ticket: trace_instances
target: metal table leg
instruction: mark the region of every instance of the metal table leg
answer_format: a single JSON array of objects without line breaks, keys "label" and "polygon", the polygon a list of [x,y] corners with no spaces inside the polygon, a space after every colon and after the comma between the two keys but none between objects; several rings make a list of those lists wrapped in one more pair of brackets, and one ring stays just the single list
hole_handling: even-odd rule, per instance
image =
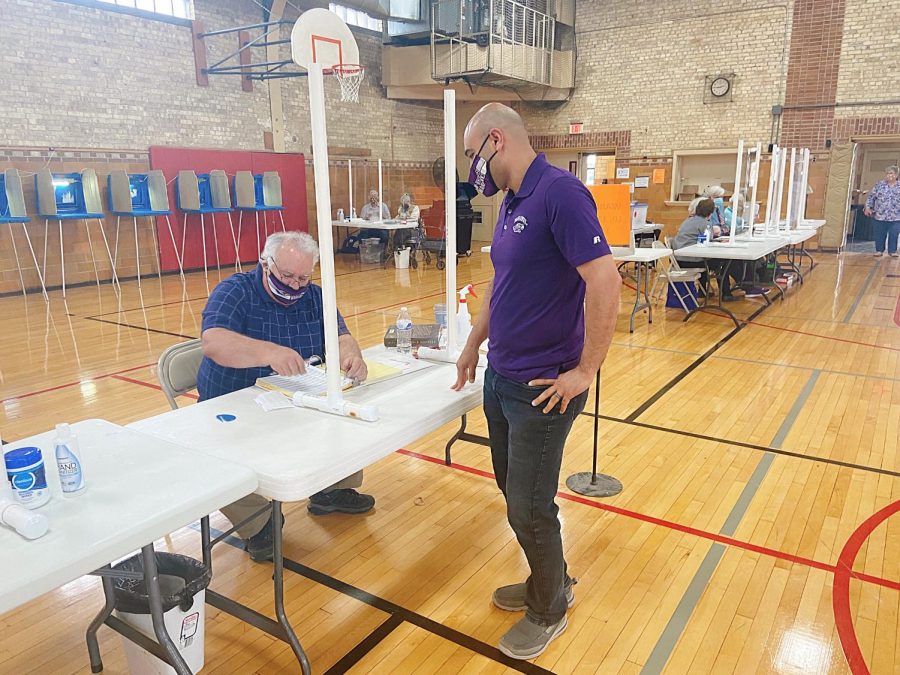
[{"label": "metal table leg", "polygon": [[283,574],[284,568],[282,527],[283,523],[282,502],[272,500],[271,505],[248,517],[245,521],[218,535],[214,540],[210,541],[209,523],[208,518],[201,519],[201,534],[204,550],[204,563],[211,564],[211,547],[230,535],[234,530],[266,510],[271,509],[273,525],[274,602],[277,621],[211,589],[206,590],[206,603],[289,644],[300,665],[303,675],[310,675],[310,667],[308,659],[289,621],[284,608],[283,587]]},{"label": "metal table leg", "polygon": [[738,328],[741,324],[733,312],[724,307],[723,300],[724,291],[723,280],[727,280],[732,260],[726,260],[722,272],[722,278],[718,280],[718,305],[710,305],[708,300],[709,278],[709,269],[707,263],[707,294],[703,304],[698,306],[684,317],[683,321],[686,322],[691,316],[702,311],[721,314],[731,319]]},{"label": "metal table leg", "polygon": [[[92,673],[98,673],[102,672],[103,668],[102,660],[96,635],[98,630],[112,613],[114,608],[114,592],[113,581],[111,577],[103,576],[101,579],[105,598],[105,602],[104,606],[91,623],[86,632],[86,639],[89,655]],[[110,565],[106,565],[103,569],[109,569]]]},{"label": "metal table leg", "polygon": [[300,664],[303,675],[310,675],[311,671],[308,659],[287,617],[284,607],[283,584],[284,565],[283,552],[283,535],[282,531],[283,521],[282,502],[273,499],[272,504],[274,538],[274,555],[273,559],[274,565],[274,596],[276,617],[284,632],[285,637]]},{"label": "metal table leg", "polygon": [[457,441],[461,440],[485,446],[490,447],[489,439],[485,437],[472,434],[466,432],[467,421],[467,417],[465,414],[461,416],[461,425],[459,430],[450,438],[445,447],[445,465],[451,466],[451,446]]},{"label": "metal table leg", "polygon": [[159,579],[154,547],[150,544],[141,548],[144,566],[144,580],[147,587],[153,628],[159,644],[163,647],[170,659],[170,663],[178,675],[191,675],[191,672],[179,651],[166,631]]}]

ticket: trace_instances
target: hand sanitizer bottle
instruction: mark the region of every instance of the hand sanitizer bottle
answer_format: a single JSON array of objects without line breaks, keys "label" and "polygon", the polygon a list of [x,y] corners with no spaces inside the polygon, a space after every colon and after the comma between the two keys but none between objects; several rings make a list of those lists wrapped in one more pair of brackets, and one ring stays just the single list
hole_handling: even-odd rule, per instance
[{"label": "hand sanitizer bottle", "polygon": [[82,460],[77,441],[68,424],[63,423],[56,425],[57,436],[54,442],[55,454],[61,487],[64,494],[71,495],[79,492],[84,489],[85,483]]}]

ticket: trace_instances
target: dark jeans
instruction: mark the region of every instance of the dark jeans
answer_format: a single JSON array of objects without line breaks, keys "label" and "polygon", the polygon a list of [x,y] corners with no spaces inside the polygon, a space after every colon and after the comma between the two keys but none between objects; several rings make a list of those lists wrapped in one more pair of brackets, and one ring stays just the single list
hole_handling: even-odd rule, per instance
[{"label": "dark jeans", "polygon": [[489,367],[484,382],[484,409],[490,437],[492,461],[497,483],[506,498],[508,520],[527,559],[531,573],[526,583],[526,616],[537,625],[548,626],[559,622],[566,612],[565,586],[569,579],[563,552],[558,507],[555,501],[565,441],[576,417],[584,408],[587,397],[587,391],[572,400],[564,414],[559,414],[559,405],[551,413],[543,414],[542,407],[533,407],[531,403],[546,387],[532,387],[501,376]]},{"label": "dark jeans", "polygon": [[723,295],[727,296],[731,295],[732,290],[739,285],[739,283],[734,273],[735,263],[729,268],[728,279],[721,278],[726,262],[721,260],[709,260],[704,262],[700,260],[688,261],[683,261],[679,260],[679,265],[683,268],[698,268],[703,270],[700,279],[701,287],[706,295],[709,295],[709,281],[707,269],[715,273],[720,284],[724,285],[724,291]]},{"label": "dark jeans", "polygon": [[887,247],[889,255],[897,253],[898,243],[898,235],[900,235],[900,221],[884,221],[872,219],[876,252],[885,252],[885,241],[887,238]]}]

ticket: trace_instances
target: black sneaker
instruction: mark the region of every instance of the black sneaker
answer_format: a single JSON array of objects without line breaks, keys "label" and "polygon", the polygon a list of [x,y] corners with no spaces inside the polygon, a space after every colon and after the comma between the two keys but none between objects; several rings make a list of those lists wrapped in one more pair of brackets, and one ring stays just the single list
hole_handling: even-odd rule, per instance
[{"label": "black sneaker", "polygon": [[320,492],[311,496],[308,505],[308,511],[314,515],[323,515],[334,513],[363,514],[374,508],[375,500],[371,495],[358,493],[355,489],[336,489],[328,492]]},{"label": "black sneaker", "polygon": [[261,530],[255,535],[244,540],[244,548],[249,554],[252,561],[257,562],[273,561],[274,551],[273,526],[271,516]]}]

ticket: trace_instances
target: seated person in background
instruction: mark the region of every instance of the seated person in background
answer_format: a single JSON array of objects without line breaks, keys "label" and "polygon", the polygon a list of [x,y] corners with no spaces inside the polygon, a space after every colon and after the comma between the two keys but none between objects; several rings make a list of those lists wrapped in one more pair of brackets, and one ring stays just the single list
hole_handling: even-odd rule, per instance
[{"label": "seated person in background", "polygon": [[[305,373],[305,361],[314,356],[339,358],[341,369],[351,378],[361,380],[367,376],[367,368],[358,345],[339,314],[339,355],[325,355],[322,288],[310,282],[319,254],[316,242],[305,232],[277,232],[267,238],[259,264],[254,271],[236,274],[217,284],[202,313],[202,344],[204,357],[198,373],[197,384],[201,402],[253,385],[257,378],[271,374],[296,375]],[[307,510],[314,515],[333,513],[365,513],[374,507],[375,498],[355,491],[362,484],[362,471],[312,496]],[[270,512],[263,513],[237,529],[253,561],[271,560],[273,555],[273,526]],[[239,524],[269,503],[264,497],[252,494],[220,510],[234,524]],[[302,430],[298,429],[298,451],[302,446]]]},{"label": "seated person in background", "polygon": [[735,234],[741,233],[744,229],[744,223],[739,214],[743,212],[745,203],[745,197],[741,194],[737,192],[724,210],[723,217],[723,222],[725,226],[725,233],[729,233],[732,226],[732,220],[734,217]]},{"label": "seated person in background", "polygon": [[401,197],[396,219],[402,222],[408,223],[411,227],[407,229],[396,230],[395,244],[398,249],[406,248],[407,242],[418,244],[419,225],[420,217],[420,210],[418,206],[412,203],[412,196],[408,193],[404,193]]},{"label": "seated person in background", "polygon": [[[720,226],[711,224],[710,220],[715,208],[713,200],[706,198],[701,198],[690,205],[694,208],[694,215],[690,215],[680,226],[671,247],[675,250],[697,243],[698,237],[702,232],[708,232],[709,237],[719,236],[721,232]],[[687,268],[702,268],[701,283],[705,295],[709,295],[709,282],[707,269],[718,271],[724,268],[724,263],[719,261],[684,260],[679,259],[679,266]],[[730,288],[726,287],[723,291],[723,300],[735,300]]]},{"label": "seated person in background", "polygon": [[715,208],[709,221],[714,225],[722,225],[725,221],[723,217],[725,208],[724,201],[725,190],[719,185],[712,185],[707,187],[703,194],[703,197],[711,199],[714,203]]},{"label": "seated person in background", "polygon": [[[362,208],[360,212],[360,217],[365,220],[371,222],[377,222],[390,219],[390,212],[388,206],[382,201],[379,208],[378,190],[370,189],[368,196],[368,201]],[[360,240],[370,238],[375,238],[380,239],[385,244],[388,240],[389,236],[388,231],[380,229],[364,229],[360,231]]]}]

